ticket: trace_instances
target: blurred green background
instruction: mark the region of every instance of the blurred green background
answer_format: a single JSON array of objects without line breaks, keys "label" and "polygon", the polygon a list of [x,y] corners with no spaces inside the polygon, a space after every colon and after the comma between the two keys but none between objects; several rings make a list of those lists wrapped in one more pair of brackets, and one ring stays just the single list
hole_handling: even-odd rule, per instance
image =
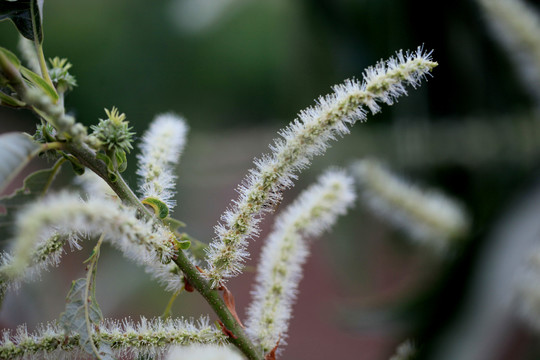
[{"label": "blurred green background", "polygon": [[[438,65],[429,81],[392,106],[353,128],[351,135],[336,143],[324,158],[319,158],[284,199],[287,203],[328,165],[346,166],[351,160],[365,156],[379,157],[420,183],[436,186],[465,203],[474,221],[470,243],[452,259],[443,260],[407,242],[402,234],[391,229],[359,207],[340,223],[335,232],[314,245],[313,257],[308,263],[284,359],[327,359],[331,356],[388,359],[396,344],[409,337],[416,339],[426,359],[434,355],[437,339],[458,315],[470,291],[470,282],[477,264],[488,249],[490,229],[504,216],[506,207],[536,183],[540,142],[534,102],[523,89],[511,60],[489,33],[476,2],[463,0],[448,2],[376,0],[234,0],[86,1],[50,0],[44,6],[45,56],[68,57],[79,85],[66,99],[66,109],[87,126],[106,116],[102,108],[118,107],[128,118],[139,137],[155,114],[171,110],[184,115],[192,130],[179,170],[178,205],[174,215],[188,224],[188,231],[200,239],[211,240],[215,224],[254,158],[264,152],[278,130],[290,122],[298,111],[314,103],[313,99],[330,92],[330,86],[352,77],[361,78],[363,69],[401,49],[431,48]],[[111,251],[102,256],[98,295],[106,316],[159,316],[168,296],[139,269]],[[83,275],[82,261],[88,253],[68,253],[60,269],[45,275],[42,283],[28,285],[6,302],[1,314],[6,327],[26,321],[32,327],[38,322],[55,319],[64,306],[62,300],[72,279]],[[499,359],[535,359],[538,354],[530,329],[518,322],[507,345],[510,355],[501,350]],[[35,121],[30,113],[0,108],[1,130],[31,130]],[[195,315],[208,310],[195,294],[179,298],[174,313]],[[240,308],[247,306],[252,272],[230,282]],[[17,32],[9,21],[0,23],[0,45],[16,50]],[[126,176],[130,184],[136,186],[134,151]],[[251,266],[255,266],[260,240],[253,245]],[[68,177],[59,180],[60,187],[71,186]],[[271,227],[271,221],[264,222],[264,234]]]},{"label": "blurred green background", "polygon": [[[420,45],[434,50],[434,56],[441,65],[430,84],[417,91],[398,107],[387,109],[377,121],[397,115],[432,116],[460,116],[491,112],[508,112],[528,106],[529,101],[514,78],[514,72],[502,50],[489,39],[476,5],[469,1],[441,3],[436,11],[425,1],[391,1],[315,0],[311,1],[189,0],[147,2],[143,0],[74,2],[58,0],[45,2],[45,56],[65,56],[74,64],[73,71],[80,85],[68,98],[68,107],[84,122],[90,124],[103,115],[102,108],[115,105],[125,112],[139,132],[156,112],[174,110],[186,116],[194,130],[225,129],[276,123],[286,124],[298,110],[312,103],[312,99],[328,92],[330,86],[350,77],[360,77],[364,68],[400,49],[414,49]],[[2,22],[0,29],[2,45],[14,49],[17,34],[9,22]]]}]

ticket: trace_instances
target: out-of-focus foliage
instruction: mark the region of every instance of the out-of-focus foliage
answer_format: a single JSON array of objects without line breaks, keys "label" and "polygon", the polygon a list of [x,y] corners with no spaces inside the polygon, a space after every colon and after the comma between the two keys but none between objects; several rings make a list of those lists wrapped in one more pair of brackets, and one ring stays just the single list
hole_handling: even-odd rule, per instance
[{"label": "out-of-focus foliage", "polygon": [[[255,125],[277,119],[285,122],[317,96],[329,92],[329,86],[351,76],[359,76],[362,69],[398,48],[411,48],[420,43],[434,49],[441,66],[435,81],[393,112],[408,114],[415,108],[414,115],[470,115],[486,110],[504,112],[527,105],[529,100],[514,79],[510,64],[488,37],[477,7],[468,1],[453,2],[427,14],[428,1],[354,1],[306,0],[298,2],[285,1],[221,0],[216,14],[208,14],[209,1],[167,0],[150,5],[141,0],[111,2],[100,0],[75,4],[67,0],[58,0],[45,3],[45,55],[67,57],[74,66],[72,70],[81,85],[68,99],[68,106],[89,124],[112,102],[122,109],[128,109],[131,122],[147,122],[157,109],[173,110],[184,114],[194,129],[225,128],[241,125]],[[10,23],[1,23],[0,39],[7,48],[15,48],[17,33]],[[182,25],[188,16],[194,24]],[[449,96],[432,96],[443,92]],[[136,125],[136,130],[142,129],[144,125]]]}]

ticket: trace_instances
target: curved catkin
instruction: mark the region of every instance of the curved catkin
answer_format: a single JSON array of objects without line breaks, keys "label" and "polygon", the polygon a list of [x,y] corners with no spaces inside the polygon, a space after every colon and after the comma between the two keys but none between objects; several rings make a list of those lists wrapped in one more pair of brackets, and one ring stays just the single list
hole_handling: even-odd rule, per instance
[{"label": "curved catkin", "polygon": [[406,340],[406,341],[402,343],[396,348],[396,352],[395,353],[389,360],[412,360],[416,357],[417,353],[416,347],[415,347],[414,343],[409,340]]},{"label": "curved catkin", "polygon": [[174,167],[179,161],[180,157],[185,145],[188,127],[184,119],[172,113],[157,115],[144,135],[140,147],[140,152],[137,156],[138,162],[137,174],[140,178],[139,185],[139,191],[143,199],[150,197],[155,198],[166,204],[170,210],[176,205],[174,200],[176,176],[174,174]]},{"label": "curved catkin", "polygon": [[55,262],[54,258],[59,256],[57,243],[51,240],[55,234],[60,234],[62,240],[64,236],[72,237],[69,243],[77,245],[79,237],[91,235],[96,236],[104,235],[106,240],[119,249],[128,257],[140,264],[153,267],[163,264],[169,263],[174,253],[174,236],[167,228],[137,218],[135,209],[123,206],[111,199],[101,198],[91,198],[86,201],[82,201],[78,194],[66,193],[59,193],[31,205],[19,213],[16,222],[16,234],[10,256],[4,256],[4,262],[0,267],[0,275],[4,284],[22,280],[32,272],[32,267]]},{"label": "curved catkin", "polygon": [[238,188],[239,198],[234,200],[222,216],[221,221],[215,228],[216,237],[209,247],[207,253],[208,268],[205,272],[215,288],[226,279],[239,273],[248,254],[246,250],[250,238],[257,236],[259,229],[258,224],[263,214],[271,210],[281,199],[281,192],[292,185],[297,173],[308,166],[313,157],[324,153],[330,141],[349,132],[349,127],[357,121],[365,121],[365,108],[376,114],[380,109],[379,103],[392,104],[398,97],[406,94],[405,85],[416,87],[437,64],[432,61],[430,54],[425,52],[420,47],[414,52],[398,52],[395,58],[391,58],[365,70],[362,81],[348,80],[341,84],[333,87],[334,92],[318,99],[316,105],[300,112],[297,118],[286,128],[279,132],[280,138],[276,139],[271,147],[271,153],[255,160],[255,166]]},{"label": "curved catkin", "polygon": [[[159,318],[149,319],[142,317],[139,322],[135,323],[130,319],[120,321],[106,320],[97,326],[92,336],[95,343],[105,342],[109,344],[114,354],[120,358],[161,358],[172,348],[178,346],[200,345],[213,346],[224,345],[227,341],[226,337],[221,330],[210,324],[208,318],[203,317],[196,321],[179,318],[163,320]],[[24,325],[18,327],[15,331],[5,330],[1,333],[0,344],[0,359],[72,359],[85,358],[89,355],[81,348],[79,334],[67,334],[59,325],[49,323],[38,327],[35,332],[30,333]]]},{"label": "curved catkin", "polygon": [[536,102],[536,105],[540,107],[540,39],[538,35],[540,32],[540,16],[537,10],[526,2],[521,0],[477,0],[484,12],[488,25],[493,33],[493,38],[501,44],[509,56],[514,62],[515,68],[520,76],[520,79]]},{"label": "curved catkin", "polygon": [[249,307],[246,325],[246,332],[260,347],[264,355],[273,349],[279,343],[281,349],[284,344],[292,311],[292,306],[296,297],[299,282],[302,276],[302,267],[309,252],[309,245],[305,238],[319,235],[335,223],[339,215],[343,215],[356,199],[353,179],[342,171],[330,170],[321,176],[317,182],[301,193],[297,199],[278,216],[273,230],[266,240],[262,250],[257,273],[256,283],[252,292],[253,300]]},{"label": "curved catkin", "polygon": [[431,189],[422,189],[400,178],[391,172],[378,161],[368,159],[359,161],[352,165],[352,171],[356,178],[361,190],[361,200],[368,208],[391,224],[405,231],[412,239],[437,251],[442,251],[451,247],[452,240],[459,239],[466,235],[470,226],[468,217],[462,207],[456,202],[438,191]]},{"label": "curved catkin", "polygon": [[515,284],[514,298],[514,302],[518,315],[538,333],[540,330],[540,287],[538,283],[538,279],[540,275],[540,249],[537,248],[530,251],[527,259],[524,259],[525,266],[517,273]]}]

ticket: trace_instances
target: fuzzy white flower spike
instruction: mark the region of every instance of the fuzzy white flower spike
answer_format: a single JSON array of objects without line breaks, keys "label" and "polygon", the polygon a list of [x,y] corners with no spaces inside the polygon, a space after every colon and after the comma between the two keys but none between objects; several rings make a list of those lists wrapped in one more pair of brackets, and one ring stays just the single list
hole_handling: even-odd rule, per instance
[{"label": "fuzzy white flower spike", "polygon": [[540,332],[540,285],[538,280],[540,277],[540,249],[536,248],[530,252],[524,268],[519,271],[516,277],[514,300],[518,315],[537,332]]},{"label": "fuzzy white flower spike", "polygon": [[[160,263],[164,265],[170,262],[174,254],[174,236],[167,228],[137,218],[135,209],[123,206],[114,200],[103,198],[91,198],[83,202],[78,194],[64,193],[59,193],[27,206],[24,210],[18,213],[16,224],[16,235],[12,249],[11,256],[4,255],[0,270],[0,279],[3,283],[16,282],[25,279],[31,271],[33,266],[44,266],[48,264],[57,262],[59,246],[67,241],[76,247],[81,235],[99,236],[103,234],[108,241],[137,263],[153,267]],[[55,234],[60,235],[55,241]]]},{"label": "fuzzy white flower spike", "polygon": [[451,241],[465,236],[469,228],[469,219],[463,209],[458,203],[439,192],[432,189],[422,189],[400,178],[391,172],[378,161],[366,159],[359,161],[352,166],[354,174],[361,188],[362,200],[366,206],[391,224],[403,230],[413,239],[438,251],[447,250],[451,245]]},{"label": "fuzzy white flower spike", "polygon": [[[165,354],[171,349],[180,346],[188,348],[205,346],[223,349],[227,339],[221,330],[210,324],[208,318],[203,317],[196,321],[179,318],[163,320],[158,318],[148,319],[142,317],[139,322],[135,323],[130,319],[118,320],[106,320],[95,327],[93,335],[94,341],[98,342],[102,341],[111,345],[115,358],[142,358],[163,359]],[[77,359],[88,358],[88,354],[84,351],[80,342],[80,335],[72,332],[68,333],[57,323],[49,323],[39,326],[35,332],[29,332],[26,325],[19,326],[15,331],[4,329],[0,335],[0,359],[55,359]],[[223,357],[218,359],[241,359],[240,357],[234,358]],[[202,357],[197,359],[206,359]]]},{"label": "fuzzy white flower spike", "polygon": [[244,260],[248,255],[246,250],[249,239],[257,236],[259,229],[258,223],[264,213],[270,211],[281,199],[281,192],[292,185],[297,173],[308,166],[314,156],[323,154],[329,145],[329,141],[349,132],[349,127],[357,121],[365,121],[365,108],[369,108],[373,114],[380,110],[379,103],[391,104],[400,96],[406,94],[405,85],[416,86],[438,64],[432,61],[430,52],[426,53],[420,46],[415,52],[398,52],[397,57],[381,62],[365,71],[363,81],[348,80],[341,84],[333,87],[334,92],[324,97],[320,97],[315,105],[300,112],[297,118],[286,128],[280,131],[281,138],[276,139],[271,147],[272,153],[255,160],[255,166],[238,188],[239,198],[233,202],[221,217],[221,222],[215,227],[216,237],[208,248],[207,259],[209,267],[205,272],[215,288],[227,278],[234,276],[241,272]]},{"label": "fuzzy white flower spike", "polygon": [[246,322],[246,331],[251,338],[260,345],[264,354],[269,353],[278,343],[283,346],[292,310],[292,306],[295,299],[299,282],[302,276],[302,267],[308,254],[308,244],[305,238],[319,235],[334,224],[339,215],[343,215],[355,201],[354,182],[352,178],[341,171],[331,170],[321,176],[318,181],[300,194],[298,198],[279,215],[275,224],[274,229],[267,239],[263,247],[255,285],[252,293],[253,299],[248,311],[248,318]]},{"label": "fuzzy white flower spike", "polygon": [[487,22],[493,33],[493,38],[501,44],[509,56],[514,62],[514,66],[520,76],[522,82],[537,103],[540,107],[540,15],[536,9],[525,1],[519,0],[476,0],[481,6],[485,13]]},{"label": "fuzzy white flower spike", "polygon": [[410,340],[406,340],[406,341],[400,344],[397,348],[395,354],[388,360],[410,360],[414,359],[417,353],[417,351],[415,345]]},{"label": "fuzzy white flower spike", "polygon": [[143,136],[138,157],[138,168],[137,173],[140,177],[140,181],[139,190],[142,198],[155,198],[166,204],[170,211],[176,204],[174,200],[176,176],[174,174],[174,167],[178,162],[185,145],[188,127],[185,121],[180,117],[171,113],[165,113],[157,116]]}]

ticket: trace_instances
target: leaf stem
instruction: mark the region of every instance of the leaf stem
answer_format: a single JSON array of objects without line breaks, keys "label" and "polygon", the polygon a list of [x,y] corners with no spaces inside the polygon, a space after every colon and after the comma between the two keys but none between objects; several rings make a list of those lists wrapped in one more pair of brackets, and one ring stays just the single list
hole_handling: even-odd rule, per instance
[{"label": "leaf stem", "polygon": [[105,235],[103,232],[94,248],[91,257],[87,260],[90,260],[90,264],[87,272],[85,288],[84,293],[84,302],[85,320],[87,331],[89,335],[89,342],[96,357],[101,360],[101,356],[99,355],[99,351],[94,342],[93,336],[90,335],[93,334],[92,323],[90,319],[89,312],[89,304],[94,304],[94,301],[89,301],[90,292],[90,288],[93,287],[92,294],[92,298],[95,298],[95,278],[96,272],[95,265],[99,257],[100,247]]},{"label": "leaf stem", "polygon": [[5,77],[6,77],[9,83],[20,96],[26,92],[26,86],[22,77],[19,71],[8,59],[1,51],[0,54],[0,69]]},{"label": "leaf stem", "polygon": [[59,142],[50,142],[48,143],[42,144],[39,148],[32,152],[32,153],[28,156],[33,158],[39,154],[49,150],[58,150],[63,148],[64,144],[65,143]]},{"label": "leaf stem", "polygon": [[42,77],[52,88],[56,90],[55,86],[54,86],[49,74],[45,59],[42,45],[37,43],[37,41],[35,41],[36,51],[38,58],[39,63]]},{"label": "leaf stem", "polygon": [[45,186],[40,194],[40,196],[44,196],[48,190],[53,181],[61,166],[66,160],[66,159],[62,157],[55,164],[52,169],[52,173],[49,177]]},{"label": "leaf stem", "polygon": [[[39,64],[40,65],[41,75],[46,82],[57,92],[55,86],[54,86],[49,74],[44,54],[43,50],[42,41],[43,43],[42,32],[38,33],[38,28],[36,24],[36,10],[36,6],[30,6],[32,22],[33,32],[33,39]],[[37,14],[40,19],[37,21],[41,21],[41,14]],[[40,28],[41,30],[41,23]]]},{"label": "leaf stem", "polygon": [[185,286],[183,286],[183,287],[174,293],[171,297],[162,315],[161,314],[161,318],[165,319],[171,316],[171,314],[172,306],[175,300],[185,288]]}]

